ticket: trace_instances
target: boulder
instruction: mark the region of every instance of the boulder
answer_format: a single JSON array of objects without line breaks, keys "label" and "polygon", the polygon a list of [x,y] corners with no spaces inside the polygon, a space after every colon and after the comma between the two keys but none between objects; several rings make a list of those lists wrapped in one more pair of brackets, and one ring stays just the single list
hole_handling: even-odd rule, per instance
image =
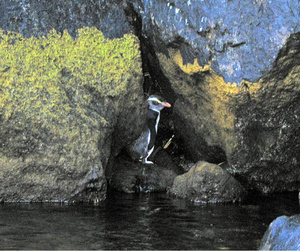
[{"label": "boulder", "polygon": [[[147,164],[147,165],[140,163],[130,161],[123,158],[116,158],[110,161],[106,171],[106,176],[108,179],[110,187],[116,190],[127,193],[139,193],[160,192],[164,192],[172,186],[174,179],[178,174],[182,174],[182,170],[172,163],[171,159],[166,153],[161,152],[157,156],[158,161],[155,161],[155,164]],[[164,162],[161,160],[164,159]]]},{"label": "boulder", "polygon": [[180,197],[188,199],[196,203],[206,203],[229,202],[233,202],[241,200],[244,195],[245,195],[245,191],[241,184],[219,166],[214,164],[208,163],[204,161],[198,161],[187,173],[177,176],[175,179],[172,188],[170,189],[170,193]]},{"label": "boulder", "polygon": [[263,238],[260,246],[260,250],[300,250],[300,215],[296,215],[288,217],[286,216],[281,216],[274,220],[269,226]]},{"label": "boulder", "polygon": [[5,201],[26,201],[103,200],[106,196],[106,179],[103,171],[113,148],[115,153],[124,146],[129,138],[133,139],[140,133],[135,127],[142,127],[146,107],[143,100],[141,63],[138,40],[134,35],[126,35],[119,39],[107,40],[97,28],[84,28],[77,31],[79,36],[74,40],[66,31],[61,35],[54,31],[41,38],[24,38],[21,34],[12,32],[7,33],[1,32],[0,51],[1,58],[0,67],[1,71],[0,114],[0,200]]}]

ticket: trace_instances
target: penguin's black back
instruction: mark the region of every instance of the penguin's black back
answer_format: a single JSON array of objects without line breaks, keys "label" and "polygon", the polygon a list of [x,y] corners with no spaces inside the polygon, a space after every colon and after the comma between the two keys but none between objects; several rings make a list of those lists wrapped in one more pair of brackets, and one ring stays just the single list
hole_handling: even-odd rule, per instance
[{"label": "penguin's black back", "polygon": [[150,141],[148,147],[149,151],[154,145],[155,141],[157,132],[156,131],[155,126],[156,128],[157,119],[159,115],[159,113],[153,110],[149,109],[148,111],[147,118],[147,126],[150,131]]}]

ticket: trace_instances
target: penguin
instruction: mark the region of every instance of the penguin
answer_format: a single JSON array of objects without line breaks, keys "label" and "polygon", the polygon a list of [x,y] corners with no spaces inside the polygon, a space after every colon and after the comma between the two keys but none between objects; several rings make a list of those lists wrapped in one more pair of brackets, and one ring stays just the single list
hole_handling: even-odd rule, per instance
[{"label": "penguin", "polygon": [[137,140],[134,141],[130,148],[130,153],[133,159],[137,159],[141,162],[145,164],[153,164],[153,162],[147,160],[154,150],[154,146],[157,133],[160,116],[160,111],[165,107],[169,108],[172,106],[161,97],[157,95],[151,95],[147,100],[149,107],[147,114],[146,125],[143,131]]}]

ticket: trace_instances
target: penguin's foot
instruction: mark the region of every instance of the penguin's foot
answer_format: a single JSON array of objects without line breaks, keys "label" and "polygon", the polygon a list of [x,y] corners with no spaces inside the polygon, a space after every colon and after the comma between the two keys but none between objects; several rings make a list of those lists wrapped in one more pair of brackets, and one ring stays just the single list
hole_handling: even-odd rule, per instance
[{"label": "penguin's foot", "polygon": [[149,161],[145,158],[146,159],[143,159],[142,163],[145,164],[155,164],[151,161]]}]

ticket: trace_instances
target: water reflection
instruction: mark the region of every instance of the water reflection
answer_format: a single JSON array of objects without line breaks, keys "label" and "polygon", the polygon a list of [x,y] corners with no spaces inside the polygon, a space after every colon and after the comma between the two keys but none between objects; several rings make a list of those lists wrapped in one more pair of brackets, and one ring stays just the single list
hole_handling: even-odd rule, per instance
[{"label": "water reflection", "polygon": [[208,205],[194,205],[187,201],[170,197],[164,194],[138,195],[112,194],[106,202],[99,206],[85,205],[37,204],[5,204],[0,207],[0,243],[1,249],[255,249],[259,248],[259,242],[271,221],[280,215],[290,215],[299,213],[298,199],[296,194],[280,195],[268,198],[257,198],[242,204]]}]

